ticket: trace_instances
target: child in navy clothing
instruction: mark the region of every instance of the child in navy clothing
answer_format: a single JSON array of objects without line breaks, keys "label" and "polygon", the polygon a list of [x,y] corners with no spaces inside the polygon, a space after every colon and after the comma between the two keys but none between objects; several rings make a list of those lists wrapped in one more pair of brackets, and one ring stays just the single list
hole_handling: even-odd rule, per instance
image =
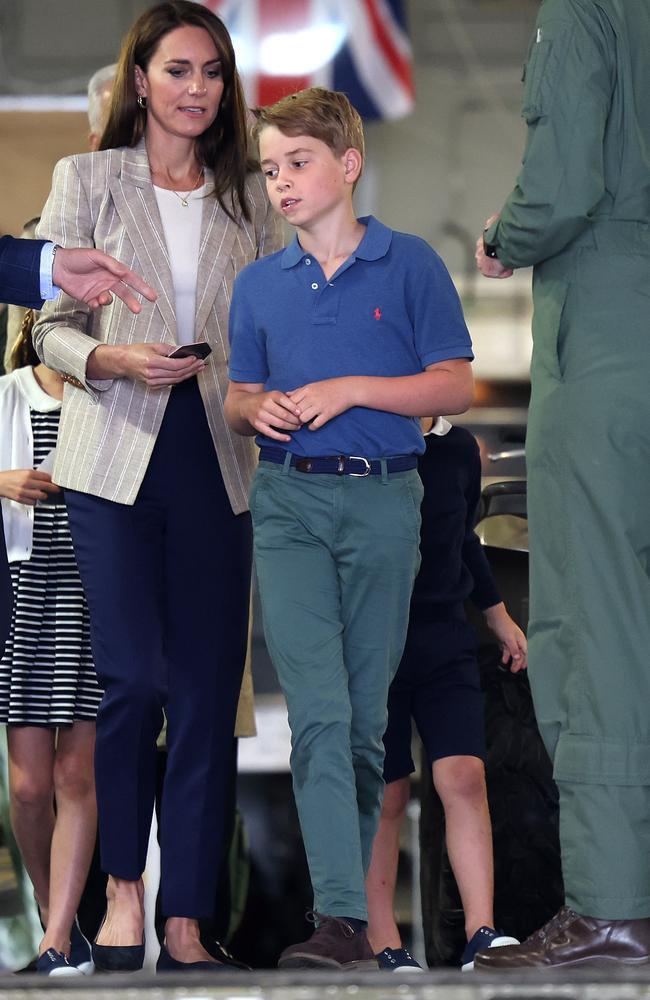
[{"label": "child in navy clothing", "polygon": [[368,942],[365,882],[383,797],[383,734],[386,727],[388,690],[405,645],[411,591],[418,568],[421,489],[416,457],[425,450],[418,417],[433,412],[462,412],[472,399],[471,344],[456,291],[441,260],[422,239],[392,231],[372,217],[356,219],[351,197],[363,165],[363,132],[360,119],[344,95],[313,87],[259,111],[256,129],[270,202],[297,230],[289,247],[243,269],[235,283],[230,314],[230,385],[224,413],[235,432],[256,435],[262,450],[250,497],[256,564],[267,644],[287,700],[292,737],[291,764],[295,797],[313,885],[316,930],[308,941],[286,948],[278,963],[284,967],[350,968],[377,963]]},{"label": "child in navy clothing", "polygon": [[367,883],[369,911],[368,937],[383,969],[420,968],[402,946],[393,911],[400,827],[409,799],[409,774],[415,769],[411,755],[411,721],[413,717],[432,768],[433,781],[445,811],[447,849],[463,905],[468,943],[462,961],[463,969],[471,968],[476,950],[518,942],[513,938],[497,934],[493,927],[493,870],[492,841],[484,772],[485,743],[483,705],[476,654],[476,637],[464,614],[464,601],[469,598],[480,609],[503,648],[502,660],[514,673],[527,666],[527,645],[524,633],[509,616],[499,594],[474,525],[481,487],[481,466],[478,446],[471,433],[440,418],[426,437],[426,450],[417,464],[424,487],[421,535],[422,564],[413,591],[407,640],[401,664],[390,688],[388,725],[385,735],[385,795]]}]

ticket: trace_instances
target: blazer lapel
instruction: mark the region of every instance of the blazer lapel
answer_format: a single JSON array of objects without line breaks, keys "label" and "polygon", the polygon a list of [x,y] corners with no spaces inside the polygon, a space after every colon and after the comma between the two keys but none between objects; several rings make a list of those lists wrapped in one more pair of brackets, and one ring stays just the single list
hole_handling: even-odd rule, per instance
[{"label": "blazer lapel", "polygon": [[197,281],[195,329],[197,339],[200,339],[226,269],[231,260],[233,246],[238,228],[221,208],[216,198],[209,196],[204,201]]},{"label": "blazer lapel", "polygon": [[152,184],[144,139],[136,146],[124,151],[120,173],[109,178],[109,186],[114,204],[136,253],[142,276],[157,292],[156,306],[161,314],[168,332],[166,339],[171,343],[176,343],[177,331],[171,269],[156,199]]}]

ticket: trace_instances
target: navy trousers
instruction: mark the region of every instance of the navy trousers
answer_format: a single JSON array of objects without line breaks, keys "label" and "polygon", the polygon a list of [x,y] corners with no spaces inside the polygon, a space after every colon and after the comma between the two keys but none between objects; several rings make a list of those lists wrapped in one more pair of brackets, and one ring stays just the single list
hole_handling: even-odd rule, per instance
[{"label": "navy trousers", "polygon": [[173,389],[147,471],[133,507],[68,490],[66,496],[75,550],[90,609],[93,650],[98,676],[105,691],[97,719],[96,774],[102,868],[123,879],[138,880],[144,868],[156,786],[156,740],[166,715],[168,758],[161,812],[161,899],[164,916],[207,917],[213,915],[236,711],[246,650],[251,558],[251,531],[249,514],[232,514],[196,381],[192,378]]}]

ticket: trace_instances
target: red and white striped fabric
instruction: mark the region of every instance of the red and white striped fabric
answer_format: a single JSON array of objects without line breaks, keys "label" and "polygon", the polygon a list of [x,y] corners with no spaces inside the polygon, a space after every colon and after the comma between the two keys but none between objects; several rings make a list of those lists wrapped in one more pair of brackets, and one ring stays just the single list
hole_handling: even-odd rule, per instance
[{"label": "red and white striped fabric", "polygon": [[266,105],[289,93],[317,84],[344,91],[364,118],[397,118],[408,114],[414,106],[414,92],[411,68],[411,50],[404,20],[403,0],[197,0],[219,15],[231,32],[248,100],[251,105]]}]

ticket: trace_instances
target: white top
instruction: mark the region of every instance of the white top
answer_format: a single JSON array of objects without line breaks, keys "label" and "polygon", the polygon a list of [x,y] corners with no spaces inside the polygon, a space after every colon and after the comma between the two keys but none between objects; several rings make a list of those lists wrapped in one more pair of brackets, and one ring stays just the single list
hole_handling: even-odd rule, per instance
[{"label": "white top", "polygon": [[154,187],[169,257],[175,298],[175,310],[177,325],[177,343],[181,345],[196,341],[195,328],[196,294],[198,265],[203,207],[206,196],[212,188],[212,183],[207,183],[186,196],[186,192],[180,192],[188,203],[184,206],[176,192],[155,186]]},{"label": "white top", "polygon": [[[33,436],[30,415],[30,406],[41,413],[61,409],[61,401],[51,396],[42,389],[35,377],[31,366],[26,366],[0,378],[0,467],[2,471],[33,468]],[[12,562],[29,559],[32,551],[34,508],[2,497],[1,501],[8,560]]]}]

